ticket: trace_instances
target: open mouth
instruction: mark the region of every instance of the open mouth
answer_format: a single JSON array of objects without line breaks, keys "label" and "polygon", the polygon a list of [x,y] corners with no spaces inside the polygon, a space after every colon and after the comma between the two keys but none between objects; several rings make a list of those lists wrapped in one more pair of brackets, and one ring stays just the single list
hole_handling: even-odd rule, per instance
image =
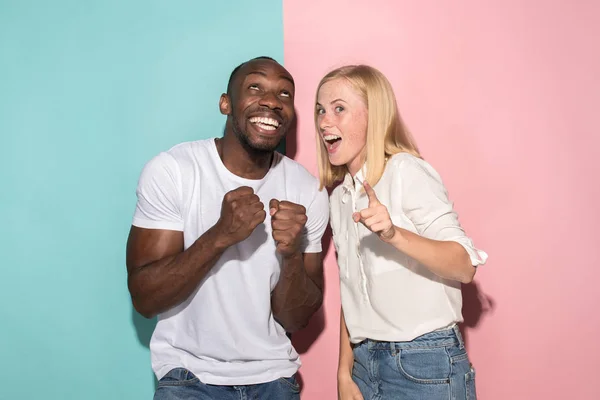
[{"label": "open mouth", "polygon": [[261,129],[267,131],[274,131],[278,129],[280,125],[279,121],[276,120],[272,118],[266,117],[253,117],[248,120],[251,124],[255,125]]},{"label": "open mouth", "polygon": [[326,147],[328,151],[332,151],[336,149],[341,141],[341,137],[336,135],[330,134],[326,134],[322,136],[324,141],[325,141]]}]

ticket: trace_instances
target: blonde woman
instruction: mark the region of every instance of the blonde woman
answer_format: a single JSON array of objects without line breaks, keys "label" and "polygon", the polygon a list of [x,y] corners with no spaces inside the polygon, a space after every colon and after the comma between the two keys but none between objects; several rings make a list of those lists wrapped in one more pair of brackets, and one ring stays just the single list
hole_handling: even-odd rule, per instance
[{"label": "blonde woman", "polygon": [[477,250],[460,225],[439,174],[423,159],[400,117],[391,85],[382,73],[367,65],[341,67],[326,75],[318,85],[315,114],[320,181],[322,186],[330,187],[339,182],[330,199],[332,229],[340,273],[342,309],[338,379],[339,399],[428,399],[475,399],[475,372],[469,360],[457,324],[462,321],[461,283],[468,283],[473,279],[478,265],[485,263],[487,256],[483,251]]}]

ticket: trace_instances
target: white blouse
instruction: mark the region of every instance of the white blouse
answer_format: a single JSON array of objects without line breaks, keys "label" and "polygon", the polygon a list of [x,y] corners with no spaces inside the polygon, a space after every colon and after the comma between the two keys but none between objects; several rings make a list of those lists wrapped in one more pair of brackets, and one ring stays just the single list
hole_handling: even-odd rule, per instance
[{"label": "white blouse", "polygon": [[[352,213],[368,207],[368,199],[361,186],[366,173],[364,167],[353,179],[348,173],[343,183],[334,190],[330,199],[330,219],[339,267],[342,306],[351,342],[358,343],[366,339],[385,341],[409,341],[423,334],[448,327],[462,321],[462,299],[460,283],[442,278],[434,274],[417,261],[384,242],[360,223],[352,221]],[[431,239],[456,241],[466,249],[474,266],[484,264],[488,257],[485,252],[475,249],[472,242],[460,225],[439,174],[426,162],[407,153],[399,153],[389,159],[381,179],[374,187],[377,197],[387,208],[394,225]]]}]

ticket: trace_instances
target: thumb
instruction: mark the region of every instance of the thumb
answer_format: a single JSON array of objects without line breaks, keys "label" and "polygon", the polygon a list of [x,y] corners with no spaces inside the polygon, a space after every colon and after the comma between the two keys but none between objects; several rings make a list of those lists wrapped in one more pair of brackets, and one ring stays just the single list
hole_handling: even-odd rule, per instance
[{"label": "thumb", "polygon": [[279,210],[279,201],[275,199],[271,199],[269,203],[270,213],[271,217],[272,216]]}]

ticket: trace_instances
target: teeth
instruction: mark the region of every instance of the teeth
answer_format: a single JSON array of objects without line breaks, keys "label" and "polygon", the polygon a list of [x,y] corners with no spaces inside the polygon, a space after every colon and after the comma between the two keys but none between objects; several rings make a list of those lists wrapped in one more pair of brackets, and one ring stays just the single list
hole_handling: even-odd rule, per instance
[{"label": "teeth", "polygon": [[340,139],[340,137],[336,135],[330,134],[328,134],[323,136],[324,140],[328,141]]},{"label": "teeth", "polygon": [[255,124],[261,128],[261,129],[268,130],[276,130],[277,128],[271,125],[267,125],[259,122]]},{"label": "teeth", "polygon": [[275,128],[279,127],[279,122],[276,120],[272,118],[262,117],[253,117],[248,120],[252,123],[257,124],[267,125]]}]

